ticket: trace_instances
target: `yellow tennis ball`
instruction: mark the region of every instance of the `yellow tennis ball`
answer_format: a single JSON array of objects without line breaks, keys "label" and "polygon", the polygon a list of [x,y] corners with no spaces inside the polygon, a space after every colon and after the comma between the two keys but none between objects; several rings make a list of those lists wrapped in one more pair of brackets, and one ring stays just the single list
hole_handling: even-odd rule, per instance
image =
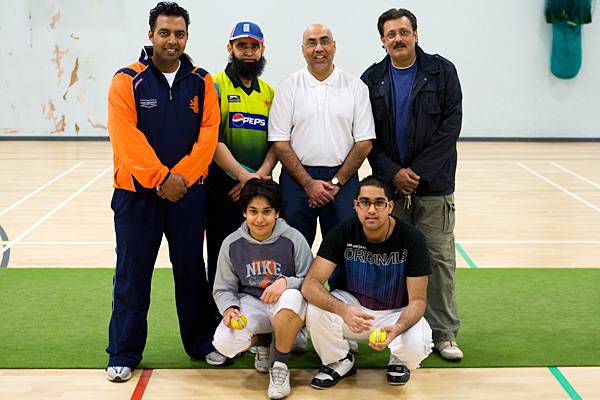
[{"label": "yellow tennis ball", "polygon": [[247,317],[243,314],[241,314],[240,318],[231,318],[230,323],[231,327],[236,330],[240,330],[244,329],[247,325]]},{"label": "yellow tennis ball", "polygon": [[387,338],[387,334],[384,330],[380,328],[377,328],[370,331],[368,339],[370,343],[376,344],[385,342]]}]

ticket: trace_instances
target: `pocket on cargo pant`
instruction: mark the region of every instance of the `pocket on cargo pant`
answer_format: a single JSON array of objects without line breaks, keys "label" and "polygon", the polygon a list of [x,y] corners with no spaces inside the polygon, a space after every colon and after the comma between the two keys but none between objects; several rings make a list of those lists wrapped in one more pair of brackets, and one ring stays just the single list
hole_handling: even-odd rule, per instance
[{"label": "pocket on cargo pant", "polygon": [[444,218],[443,233],[451,233],[454,231],[455,223],[455,209],[454,194],[444,195]]}]

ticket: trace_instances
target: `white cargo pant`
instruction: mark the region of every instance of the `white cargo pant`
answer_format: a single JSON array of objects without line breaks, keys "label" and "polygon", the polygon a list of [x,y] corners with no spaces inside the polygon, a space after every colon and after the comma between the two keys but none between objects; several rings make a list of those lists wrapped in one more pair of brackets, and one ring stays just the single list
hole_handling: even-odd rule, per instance
[{"label": "white cargo pant", "polygon": [[[309,303],[306,318],[306,324],[311,336],[313,345],[323,364],[329,364],[342,359],[346,356],[349,350],[349,346],[346,340],[368,341],[369,330],[358,334],[352,332],[344,322],[342,318],[336,314],[325,311]],[[394,339],[388,346],[391,352],[411,370],[416,369],[422,360],[430,354],[433,346],[431,329],[426,320],[422,317],[418,322],[405,332]],[[367,313],[374,316],[373,328],[376,328],[396,323],[403,309],[377,311],[371,310],[361,306],[357,299],[350,293],[340,290],[335,290],[331,294],[345,303],[360,307]]]},{"label": "white cargo pant", "polygon": [[246,327],[241,330],[236,330],[226,327],[222,321],[218,326],[214,335],[213,346],[222,354],[227,357],[232,358],[239,353],[245,351],[250,347],[252,336],[256,334],[270,333],[274,331],[273,322],[274,317],[281,309],[288,309],[294,312],[304,321],[306,313],[306,302],[298,289],[286,289],[282,294],[277,302],[273,304],[265,304],[260,299],[244,293],[240,294],[241,307],[240,309],[241,313],[246,315],[248,321]]}]

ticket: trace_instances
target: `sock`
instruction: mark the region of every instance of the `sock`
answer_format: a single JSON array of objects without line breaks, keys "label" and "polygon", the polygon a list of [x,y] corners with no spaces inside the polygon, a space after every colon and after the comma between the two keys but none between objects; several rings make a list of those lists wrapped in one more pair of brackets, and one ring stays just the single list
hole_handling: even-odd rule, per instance
[{"label": "sock", "polygon": [[278,361],[287,365],[289,357],[291,352],[284,353],[275,348],[274,358],[273,362]]},{"label": "sock", "polygon": [[267,333],[265,334],[257,334],[257,337],[256,346],[265,347],[270,347],[272,339],[272,337],[271,333]]}]

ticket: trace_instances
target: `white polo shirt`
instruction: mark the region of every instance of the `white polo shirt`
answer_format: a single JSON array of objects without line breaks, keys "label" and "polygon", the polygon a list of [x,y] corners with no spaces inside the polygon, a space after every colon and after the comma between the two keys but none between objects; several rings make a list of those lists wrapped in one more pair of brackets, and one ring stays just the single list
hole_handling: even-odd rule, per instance
[{"label": "white polo shirt", "polygon": [[322,82],[318,80],[305,68],[291,75],[282,81],[277,88],[269,114],[268,141],[288,141],[302,164],[308,166],[324,166],[331,167],[341,165],[347,156],[355,142],[376,138],[368,88],[361,80],[335,67],[331,75]]}]

